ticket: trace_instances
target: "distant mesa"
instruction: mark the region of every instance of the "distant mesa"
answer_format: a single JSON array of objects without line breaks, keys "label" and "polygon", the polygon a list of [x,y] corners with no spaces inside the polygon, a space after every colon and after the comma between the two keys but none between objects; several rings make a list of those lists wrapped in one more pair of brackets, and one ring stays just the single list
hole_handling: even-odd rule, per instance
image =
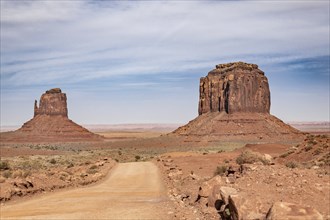
[{"label": "distant mesa", "polygon": [[216,68],[210,71],[207,76],[200,79],[200,90],[198,111],[199,116],[187,124],[175,130],[172,134],[182,136],[193,137],[195,136],[210,140],[230,140],[261,139],[265,140],[282,138],[295,139],[303,134],[299,131],[293,128],[274,116],[270,115],[270,93],[268,80],[263,71],[258,68],[258,65],[241,62],[234,62],[232,63],[222,64],[216,65]]},{"label": "distant mesa", "polygon": [[57,142],[66,141],[93,140],[100,140],[104,137],[102,137],[89,131],[85,128],[75,123],[71,120],[68,117],[67,99],[66,94],[62,92],[60,88],[55,88],[47,91],[40,97],[39,107],[36,99],[34,105],[34,117],[29,121],[25,123],[21,128],[16,131],[5,134],[1,137],[3,141],[9,140],[18,141],[22,140],[27,141],[59,141]]}]

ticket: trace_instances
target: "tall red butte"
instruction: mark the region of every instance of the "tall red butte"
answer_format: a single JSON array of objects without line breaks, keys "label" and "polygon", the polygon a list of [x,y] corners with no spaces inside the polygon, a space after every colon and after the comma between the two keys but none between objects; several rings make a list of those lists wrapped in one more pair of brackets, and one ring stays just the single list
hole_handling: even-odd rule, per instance
[{"label": "tall red butte", "polygon": [[19,129],[17,131],[4,133],[1,139],[5,141],[8,140],[18,141],[22,140],[27,141],[69,141],[92,140],[101,140],[102,137],[89,131],[85,128],[75,123],[71,120],[68,117],[67,98],[65,93],[62,93],[61,89],[55,88],[45,92],[40,99],[39,106],[37,105],[37,101],[35,101],[34,106],[34,116],[31,120],[27,122]]},{"label": "tall red butte", "polygon": [[252,140],[289,139],[295,139],[302,136],[301,132],[293,128],[277,118],[270,114],[270,93],[268,80],[263,71],[259,69],[256,64],[250,64],[242,62],[233,62],[235,63],[220,64],[214,69],[207,74],[207,76],[200,79],[200,87],[199,106],[198,110],[199,116],[185,125],[179,128],[173,132],[174,135],[194,137],[211,140],[243,140],[247,139]]}]

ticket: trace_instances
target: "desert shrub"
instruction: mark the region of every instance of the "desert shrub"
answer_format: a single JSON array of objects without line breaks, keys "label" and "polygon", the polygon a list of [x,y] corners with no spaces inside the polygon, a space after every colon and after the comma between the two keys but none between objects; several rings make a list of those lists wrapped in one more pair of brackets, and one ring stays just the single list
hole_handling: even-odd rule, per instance
[{"label": "desert shrub", "polygon": [[262,155],[255,153],[251,151],[243,151],[236,159],[236,163],[240,165],[243,164],[252,164],[258,162],[262,162],[264,164],[268,164],[269,162],[262,157]]},{"label": "desert shrub", "polygon": [[119,161],[116,157],[115,160],[116,162],[120,162]]},{"label": "desert shrub", "polygon": [[6,178],[8,178],[12,176],[12,172],[10,170],[6,170],[2,172],[2,176]]},{"label": "desert shrub", "polygon": [[310,145],[316,145],[318,143],[314,140],[309,140],[307,143]]},{"label": "desert shrub", "polygon": [[0,161],[0,170],[6,170],[10,169],[10,167],[8,161]]},{"label": "desert shrub", "polygon": [[138,155],[136,155],[135,158],[136,161],[140,160],[142,158]]},{"label": "desert shrub", "polygon": [[89,169],[97,169],[97,166],[96,165],[92,165]]},{"label": "desert shrub", "polygon": [[227,169],[227,166],[223,165],[219,166],[217,166],[216,170],[214,172],[214,176],[218,175],[222,176],[226,173]]},{"label": "desert shrub", "polygon": [[118,151],[118,155],[122,155],[122,152],[120,151]]},{"label": "desert shrub", "polygon": [[329,152],[326,154],[321,158],[318,160],[324,162],[324,166],[325,165],[329,166],[330,164],[330,152]]},{"label": "desert shrub", "polygon": [[26,160],[27,161],[20,162],[17,166],[17,168],[24,170],[38,169],[43,167],[41,163],[37,161],[33,160],[32,161]]},{"label": "desert shrub", "polygon": [[322,153],[322,150],[320,148],[316,149],[313,153],[313,155],[318,155]]},{"label": "desert shrub", "polygon": [[307,134],[307,139],[314,139],[314,135],[310,134],[308,136]]},{"label": "desert shrub", "polygon": [[22,172],[22,177],[26,178],[27,177],[31,175],[31,171],[29,170],[25,171]]},{"label": "desert shrub", "polygon": [[89,174],[94,174],[98,172],[96,169],[88,169],[86,172]]},{"label": "desert shrub", "polygon": [[227,159],[224,160],[225,163],[229,163],[230,161]]},{"label": "desert shrub", "polygon": [[312,145],[307,145],[304,149],[306,152],[312,149]]},{"label": "desert shrub", "polygon": [[286,167],[290,168],[294,169],[292,168],[297,168],[298,166],[298,164],[297,163],[293,161],[290,161],[286,163],[286,165],[285,163]]},{"label": "desert shrub", "polygon": [[279,156],[280,158],[284,158],[288,156],[293,153],[294,153],[294,150],[290,150],[284,153]]},{"label": "desert shrub", "polygon": [[70,162],[67,167],[68,168],[74,167],[74,164],[71,162]]},{"label": "desert shrub", "polygon": [[53,157],[49,162],[52,164],[56,164],[57,163],[55,159]]}]

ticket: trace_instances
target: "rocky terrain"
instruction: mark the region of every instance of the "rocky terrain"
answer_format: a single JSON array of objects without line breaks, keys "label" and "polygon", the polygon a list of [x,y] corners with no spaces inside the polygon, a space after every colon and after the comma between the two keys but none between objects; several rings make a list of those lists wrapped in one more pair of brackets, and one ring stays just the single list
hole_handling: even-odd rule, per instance
[{"label": "rocky terrain", "polygon": [[88,152],[83,152],[75,155],[62,154],[52,155],[35,155],[31,156],[9,157],[2,158],[0,162],[0,169],[1,173],[0,180],[0,202],[5,202],[11,200],[42,193],[45,193],[64,188],[83,186],[98,181],[106,176],[111,168],[115,165],[115,161],[110,158],[98,155],[95,155]]},{"label": "rocky terrain", "polygon": [[[182,153],[168,153],[161,156],[156,160],[158,165],[162,171],[169,190],[169,196],[175,203],[178,209],[187,210],[178,214],[178,219],[262,219],[330,219],[330,196],[329,165],[325,163],[321,166],[307,166],[304,159],[297,161],[293,160],[294,152],[291,158],[283,162],[283,155],[294,146],[284,145],[262,144],[264,145],[250,145],[231,152],[201,153],[192,152]],[[321,145],[325,149],[329,148],[329,137],[323,137],[308,154],[313,155],[313,151],[319,149],[316,145]],[[324,150],[323,154],[327,156],[328,150]],[[313,161],[318,164],[319,159]]]},{"label": "rocky terrain", "polygon": [[38,106],[36,100],[34,107],[34,116],[31,120],[27,122],[19,129],[13,132],[6,132],[1,134],[1,139],[3,142],[14,141],[19,141],[40,142],[44,141],[48,142],[55,141],[76,141],[83,140],[88,141],[101,140],[102,137],[91,132],[69,119],[68,117],[67,98],[65,93],[62,93],[61,89],[57,88],[46,91],[43,95],[42,95]]}]

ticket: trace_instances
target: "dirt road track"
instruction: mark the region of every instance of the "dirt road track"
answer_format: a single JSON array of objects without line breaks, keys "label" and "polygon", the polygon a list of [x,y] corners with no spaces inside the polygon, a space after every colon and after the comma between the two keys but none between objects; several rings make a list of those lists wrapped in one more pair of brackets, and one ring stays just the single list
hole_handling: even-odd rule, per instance
[{"label": "dirt road track", "polygon": [[106,180],[100,184],[89,187],[54,193],[15,204],[9,204],[1,207],[1,219],[83,219],[164,219],[168,218],[166,211],[165,204],[167,199],[164,186],[162,182],[158,168],[152,162],[137,162],[135,163],[125,163],[117,165]]}]

